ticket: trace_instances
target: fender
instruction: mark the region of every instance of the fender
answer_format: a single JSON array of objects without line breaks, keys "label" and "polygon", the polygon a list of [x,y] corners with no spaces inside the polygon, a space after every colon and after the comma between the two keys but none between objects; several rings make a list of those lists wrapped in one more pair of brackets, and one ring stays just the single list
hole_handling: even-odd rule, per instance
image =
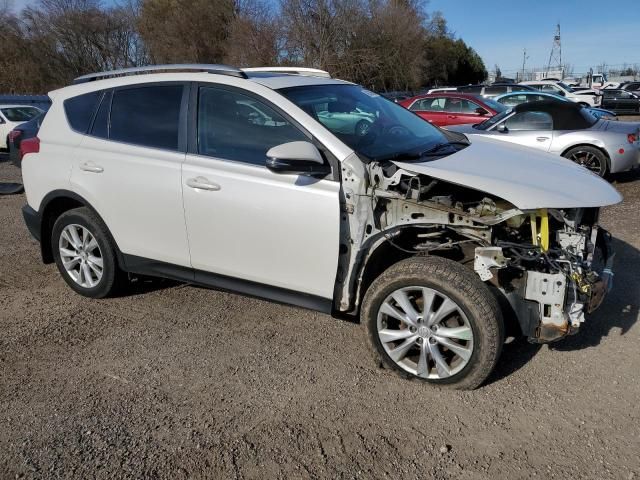
[{"label": "fender", "polygon": [[119,266],[123,268],[125,267],[124,257],[119,247],[102,216],[84,197],[72,191],[63,189],[58,189],[50,192],[42,199],[39,209],[37,213],[40,220],[40,242],[42,259],[45,264],[49,264],[54,262],[51,244],[51,234],[54,223],[58,216],[66,211],[82,206],[87,208],[92,211],[107,228],[108,235],[116,248],[116,256]]}]

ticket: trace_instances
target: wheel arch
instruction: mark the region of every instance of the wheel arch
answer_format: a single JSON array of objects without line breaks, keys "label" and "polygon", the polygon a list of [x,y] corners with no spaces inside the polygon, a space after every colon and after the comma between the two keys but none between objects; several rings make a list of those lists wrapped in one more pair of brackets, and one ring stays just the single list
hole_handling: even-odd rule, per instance
[{"label": "wheel arch", "polygon": [[[420,225],[414,225],[404,225],[379,233],[370,239],[354,273],[356,278],[353,297],[354,301],[353,313],[357,314],[365,294],[375,279],[383,272],[398,262],[412,257],[430,255],[449,259],[462,264],[464,258],[455,256],[454,251],[445,249],[429,252],[410,252],[411,246],[405,243],[405,236],[420,232]],[[389,240],[391,234],[394,238]]]},{"label": "wheel arch", "polygon": [[123,256],[105,221],[98,211],[82,196],[72,191],[59,189],[48,193],[41,202],[39,214],[41,218],[40,233],[40,240],[42,259],[45,264],[49,264],[54,262],[53,252],[51,246],[51,236],[54,224],[59,216],[68,211],[77,208],[85,207],[92,211],[107,228],[107,232],[111,240],[116,247],[116,257],[120,267],[124,266]]},{"label": "wheel arch", "polygon": [[602,146],[591,143],[577,143],[572,145],[565,148],[560,155],[561,156],[566,158],[565,155],[571,150],[578,147],[588,147],[596,149],[603,153],[607,162],[607,167],[610,171],[611,167],[611,158],[609,154],[606,149]]}]

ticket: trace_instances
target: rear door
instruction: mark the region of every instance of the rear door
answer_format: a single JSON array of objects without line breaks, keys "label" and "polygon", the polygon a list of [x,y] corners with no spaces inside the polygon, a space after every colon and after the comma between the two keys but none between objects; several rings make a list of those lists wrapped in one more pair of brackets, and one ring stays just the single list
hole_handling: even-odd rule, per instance
[{"label": "rear door", "polygon": [[443,126],[448,125],[448,120],[447,115],[445,112],[445,107],[446,99],[443,97],[428,97],[426,98],[418,99],[408,108],[417,114],[428,122],[438,126]]},{"label": "rear door", "polygon": [[[186,148],[186,109],[188,97],[188,86],[182,83],[163,83],[129,86],[98,92],[99,107],[91,122],[85,119],[74,127],[76,131],[88,123],[88,132],[75,152],[71,180],[73,190],[85,198],[101,214],[123,254],[189,267],[189,255],[182,199],[181,170]],[[65,104],[68,116],[72,106]]]},{"label": "rear door", "polygon": [[[287,298],[288,292],[302,293],[323,299],[332,299],[338,262],[340,214],[339,197],[340,183],[329,178],[318,179],[300,175],[273,173],[265,167],[266,153],[271,147],[292,141],[312,141],[312,137],[289,117],[263,98],[241,88],[212,84],[204,84],[194,88],[191,103],[190,145],[182,173],[182,186],[192,265],[196,270],[196,280],[232,285],[234,290],[249,291],[259,295],[264,286],[274,287]],[[257,122],[255,117],[243,113],[242,105],[249,105],[270,120]],[[286,302],[300,304],[288,298]]]}]

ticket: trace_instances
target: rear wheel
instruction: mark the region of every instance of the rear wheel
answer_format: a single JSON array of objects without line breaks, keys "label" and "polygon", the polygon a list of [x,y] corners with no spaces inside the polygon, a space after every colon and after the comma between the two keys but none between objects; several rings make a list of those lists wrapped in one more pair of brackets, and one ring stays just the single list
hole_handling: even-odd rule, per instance
[{"label": "rear wheel", "polygon": [[477,388],[491,373],[498,359],[504,338],[503,320],[496,299],[475,273],[455,262],[437,257],[414,257],[395,264],[374,281],[365,296],[360,319],[366,329],[371,346],[378,363],[404,377],[464,389]]},{"label": "rear wheel", "polygon": [[586,146],[578,146],[567,151],[564,155],[564,157],[569,159],[578,164],[588,169],[594,173],[602,177],[605,177],[608,171],[608,164],[606,156],[602,151],[594,147]]},{"label": "rear wheel", "polygon": [[55,263],[63,278],[72,289],[84,296],[92,298],[102,298],[113,294],[125,281],[124,274],[118,267],[114,247],[105,225],[90,209],[84,207],[71,210],[64,213],[54,223],[51,239]]}]

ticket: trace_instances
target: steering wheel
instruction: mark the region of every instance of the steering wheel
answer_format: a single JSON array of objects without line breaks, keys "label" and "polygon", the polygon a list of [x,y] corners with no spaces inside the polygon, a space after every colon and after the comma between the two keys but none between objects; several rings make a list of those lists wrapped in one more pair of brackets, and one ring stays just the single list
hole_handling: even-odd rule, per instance
[{"label": "steering wheel", "polygon": [[394,124],[386,127],[384,132],[394,137],[399,138],[404,137],[412,135],[410,131],[407,127],[398,124]]}]

